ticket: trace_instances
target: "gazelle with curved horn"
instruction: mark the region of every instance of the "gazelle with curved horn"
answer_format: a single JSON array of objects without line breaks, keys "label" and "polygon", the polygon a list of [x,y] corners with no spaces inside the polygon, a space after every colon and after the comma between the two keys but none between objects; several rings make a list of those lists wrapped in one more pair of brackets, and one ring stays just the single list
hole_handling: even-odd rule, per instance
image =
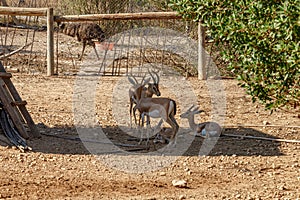
[{"label": "gazelle with curved horn", "polygon": [[[142,96],[145,97],[151,97],[155,94],[157,96],[161,96],[161,94],[159,90],[159,83],[160,79],[157,73],[158,72],[152,71],[152,74],[148,68],[148,72],[152,79],[153,83],[149,83],[147,84],[147,88],[144,87],[142,92]],[[155,78],[154,76],[155,74]]]},{"label": "gazelle with curved horn", "polygon": [[198,114],[202,112],[206,112],[203,110],[199,110],[199,107],[195,107],[193,104],[188,110],[180,115],[181,118],[187,118],[189,123],[190,128],[194,131],[195,135],[199,135],[203,137],[217,137],[221,135],[222,129],[220,125],[218,123],[214,122],[205,122],[197,124],[195,123],[194,116],[196,114]]},{"label": "gazelle with curved horn", "polygon": [[[127,77],[129,81],[132,85],[129,89],[129,93],[130,107],[129,109],[130,113],[130,127],[132,127],[132,116],[134,100],[138,98],[137,89],[141,87],[142,88],[144,88],[146,84],[148,84],[150,80],[150,78],[144,80],[145,78],[145,74],[143,77],[140,83],[138,83],[137,79],[132,75],[128,76]],[[137,124],[135,112],[134,111],[134,116],[135,124]]]},{"label": "gazelle with curved horn", "polygon": [[[144,121],[144,117],[147,116],[147,134],[150,123],[150,117],[155,118],[159,118],[163,120],[169,124],[171,126],[172,130],[172,134],[170,139],[171,143],[176,143],[176,135],[178,131],[179,127],[178,123],[177,123],[175,118],[176,112],[176,102],[173,100],[169,98],[154,98],[142,97],[142,91],[143,89],[141,85],[137,90],[137,97],[139,98],[133,98],[136,104],[134,108],[133,107],[134,112],[138,109],[142,116],[142,124]],[[149,140],[149,135],[147,135],[147,144]]]},{"label": "gazelle with curved horn", "polygon": [[[128,78],[129,82],[133,85],[129,90],[130,108],[130,127],[132,127],[132,112],[134,101],[133,102],[133,97],[138,100],[137,93],[136,89],[142,85],[144,85],[141,96],[143,98],[147,97],[151,97],[155,94],[156,96],[160,96],[161,94],[159,90],[159,77],[157,73],[158,72],[151,71],[155,74],[153,75],[148,68],[148,73],[149,73],[153,81],[153,83],[148,83],[151,81],[147,79],[147,81],[145,82],[143,82],[145,77],[145,74],[140,84],[137,80],[133,75],[128,76]],[[137,124],[135,113],[134,111],[133,113],[135,121],[135,124]],[[155,75],[156,77],[153,76]],[[147,84],[147,88],[146,86]]]}]

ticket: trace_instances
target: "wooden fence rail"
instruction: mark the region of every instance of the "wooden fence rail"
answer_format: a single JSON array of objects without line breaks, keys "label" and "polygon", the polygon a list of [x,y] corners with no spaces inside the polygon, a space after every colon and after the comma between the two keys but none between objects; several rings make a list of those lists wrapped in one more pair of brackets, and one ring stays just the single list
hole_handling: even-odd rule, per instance
[{"label": "wooden fence rail", "polygon": [[11,15],[28,16],[46,16],[47,14],[48,8],[26,8],[12,7],[8,7],[0,6],[0,15]]},{"label": "wooden fence rail", "polygon": [[112,20],[132,20],[153,19],[181,19],[181,15],[180,17],[177,12],[142,12],[140,13],[125,13],[105,14],[99,14],[79,15],[71,15],[59,16],[55,16],[54,20],[57,22],[61,22],[66,21],[70,22],[91,21]]}]

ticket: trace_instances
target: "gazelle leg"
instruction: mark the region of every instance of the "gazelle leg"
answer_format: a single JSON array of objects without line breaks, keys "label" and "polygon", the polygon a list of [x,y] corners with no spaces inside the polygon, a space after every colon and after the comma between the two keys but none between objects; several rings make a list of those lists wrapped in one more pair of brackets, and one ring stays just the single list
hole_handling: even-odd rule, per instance
[{"label": "gazelle leg", "polygon": [[132,128],[132,113],[133,103],[131,99],[130,100],[130,128]]},{"label": "gazelle leg", "polygon": [[163,122],[163,119],[160,119],[160,120],[156,126],[154,126],[154,131],[155,133],[161,130],[161,126]]},{"label": "gazelle leg", "polygon": [[141,135],[140,139],[139,144],[141,144],[143,140],[143,136],[144,128],[143,130],[144,119],[145,113],[141,113],[143,114],[140,114],[142,122],[142,126],[138,126],[141,128]]},{"label": "gazelle leg", "polygon": [[150,136],[149,130],[150,131],[151,130],[150,121],[150,116],[148,115],[146,115],[147,119],[146,126],[147,130],[146,131],[147,136],[146,134],[147,139],[146,141],[146,145],[147,147],[149,142]]},{"label": "gazelle leg", "polygon": [[137,124],[136,113],[137,107],[136,109],[136,104],[133,108],[133,114],[135,122],[136,126]]},{"label": "gazelle leg", "polygon": [[147,115],[147,124],[148,128],[151,128],[150,121],[150,117],[151,116]]},{"label": "gazelle leg", "polygon": [[170,115],[166,122],[172,127],[172,128],[173,133],[170,139],[170,144],[172,144],[176,145],[176,135],[178,131],[179,127],[179,126],[176,121],[173,115]]},{"label": "gazelle leg", "polygon": [[143,116],[143,113],[140,113],[139,118],[139,123],[138,121],[139,125],[139,126],[144,127],[144,120],[142,116]]}]

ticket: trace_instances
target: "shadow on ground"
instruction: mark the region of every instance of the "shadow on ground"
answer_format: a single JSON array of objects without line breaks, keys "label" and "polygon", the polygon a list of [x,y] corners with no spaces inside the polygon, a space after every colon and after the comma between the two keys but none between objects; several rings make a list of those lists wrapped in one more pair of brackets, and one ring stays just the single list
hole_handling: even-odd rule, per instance
[{"label": "shadow on ground", "polygon": [[[272,141],[244,138],[242,137],[246,135],[252,136],[270,138],[275,139],[275,137],[269,135],[257,130],[250,128],[238,127],[240,128],[226,128],[209,155],[212,156],[228,155],[229,156],[233,155],[242,156],[277,156],[284,155],[280,151],[280,142],[276,142]],[[185,154],[187,156],[198,155],[201,145],[204,139],[200,137],[196,137],[190,147]],[[237,135],[241,137],[234,137],[222,136],[227,134]]]},{"label": "shadow on ground", "polygon": [[[212,156],[229,155],[246,156],[278,156],[283,155],[280,151],[280,142],[269,141],[265,140],[251,139],[243,138],[242,136],[247,135],[270,138],[275,138],[271,136],[251,128],[246,128],[241,127],[237,128],[226,128],[223,134],[233,134],[241,137],[230,137],[221,135],[221,136],[217,141],[215,145],[208,155]],[[42,135],[42,137],[38,139],[29,140],[28,145],[32,148],[34,152],[38,152],[54,154],[76,154],[83,155],[90,154],[85,145],[86,144],[92,142],[94,146],[101,148],[102,146],[108,144],[98,140],[82,141],[82,137],[77,134],[75,127],[55,127],[51,128],[44,125],[37,125]],[[144,142],[139,146],[139,138],[129,135],[116,126],[110,126],[108,127],[103,127],[102,129],[108,139],[122,151],[132,152],[138,154],[146,153],[150,151],[156,151],[168,144],[153,144],[154,135],[151,139],[147,147]],[[198,156],[199,152],[204,140],[202,137],[192,137],[193,141],[188,145],[190,145],[182,156]],[[6,146],[2,139],[1,145]]]}]

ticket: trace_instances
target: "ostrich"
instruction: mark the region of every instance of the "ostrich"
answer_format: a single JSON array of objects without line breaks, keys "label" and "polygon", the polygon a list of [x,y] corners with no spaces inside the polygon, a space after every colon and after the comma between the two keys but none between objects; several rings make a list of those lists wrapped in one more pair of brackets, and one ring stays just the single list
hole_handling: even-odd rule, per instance
[{"label": "ostrich", "polygon": [[77,37],[77,39],[80,43],[82,41],[83,46],[81,55],[79,60],[82,60],[86,45],[89,45],[93,47],[98,58],[99,60],[99,57],[95,48],[95,43],[92,41],[96,39],[97,41],[102,42],[105,40],[105,35],[104,33],[98,24],[92,23],[72,23],[66,24],[68,23],[62,23],[59,27],[60,32],[72,37]]}]

